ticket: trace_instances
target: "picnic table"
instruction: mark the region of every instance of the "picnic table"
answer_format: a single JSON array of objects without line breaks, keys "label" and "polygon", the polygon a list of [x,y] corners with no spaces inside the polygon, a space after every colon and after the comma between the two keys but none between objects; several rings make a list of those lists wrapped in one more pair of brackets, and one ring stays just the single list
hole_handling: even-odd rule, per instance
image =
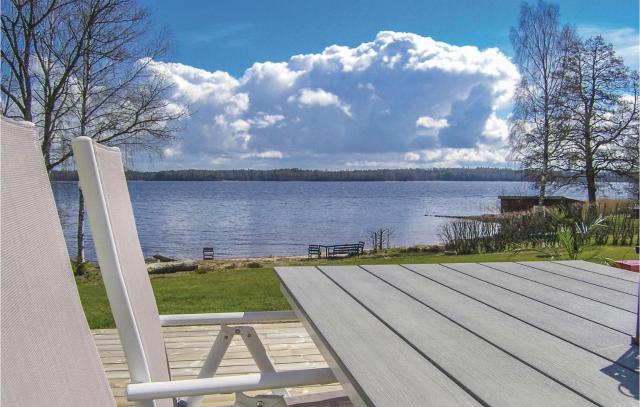
[{"label": "picnic table", "polygon": [[533,406],[638,405],[638,347],[632,344],[638,321],[638,274],[582,261],[561,262],[476,263],[460,264],[292,267],[275,268],[284,294],[301,319],[355,406]]}]

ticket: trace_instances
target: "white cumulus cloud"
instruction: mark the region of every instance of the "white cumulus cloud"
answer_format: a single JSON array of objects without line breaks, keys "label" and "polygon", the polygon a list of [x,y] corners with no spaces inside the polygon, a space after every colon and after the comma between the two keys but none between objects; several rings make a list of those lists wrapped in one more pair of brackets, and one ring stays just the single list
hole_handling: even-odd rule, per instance
[{"label": "white cumulus cloud", "polygon": [[334,94],[321,89],[306,89],[300,89],[297,95],[288,97],[288,102],[292,103],[296,102],[303,106],[311,107],[318,106],[326,107],[331,106],[341,109],[346,115],[351,116],[348,105],[344,104],[340,101],[339,97]]},{"label": "white cumulus cloud", "polygon": [[284,62],[257,62],[237,78],[225,72],[211,72],[182,64],[153,61],[149,65],[156,73],[164,75],[175,84],[170,103],[189,106],[192,115],[182,123],[184,128],[178,144],[174,146],[162,166],[171,168],[209,167],[288,166],[315,168],[335,168],[355,165],[406,166],[407,162],[429,165],[446,164],[469,165],[468,161],[483,163],[501,163],[502,156],[488,153],[504,148],[506,141],[506,118],[500,114],[508,109],[518,77],[517,68],[497,49],[482,50],[472,46],[455,46],[413,33],[379,32],[373,40],[354,47],[331,45],[320,53],[296,55]]},{"label": "white cumulus cloud", "polygon": [[416,122],[416,126],[421,127],[428,129],[439,129],[443,128],[448,127],[448,123],[446,119],[435,119],[431,117],[427,116],[423,116],[418,118]]}]

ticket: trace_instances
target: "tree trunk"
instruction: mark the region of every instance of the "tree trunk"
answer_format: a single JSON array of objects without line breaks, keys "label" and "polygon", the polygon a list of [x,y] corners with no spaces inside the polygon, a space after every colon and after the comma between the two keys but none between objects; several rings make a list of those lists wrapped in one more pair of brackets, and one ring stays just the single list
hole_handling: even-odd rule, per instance
[{"label": "tree trunk", "polygon": [[177,261],[180,259],[173,257],[161,253],[157,253],[152,256],[152,257],[162,262],[166,262]]},{"label": "tree trunk", "polygon": [[546,173],[547,172],[546,165],[544,165],[543,171],[540,182],[539,194],[538,201],[538,205],[542,207],[543,205],[544,207],[544,199],[546,195],[546,184],[547,180]]},{"label": "tree trunk", "polygon": [[76,239],[77,238],[76,267],[76,275],[82,275],[86,272],[84,263],[85,261],[84,230],[84,200],[83,195],[81,190],[79,188],[78,203],[77,233]]},{"label": "tree trunk", "polygon": [[593,154],[591,144],[591,134],[589,131],[585,131],[585,174],[589,205],[591,209],[596,206],[596,195],[597,189],[595,172],[593,166]]},{"label": "tree trunk", "polygon": [[[546,195],[546,191],[548,178],[549,157],[550,137],[551,132],[548,114],[549,105],[548,98],[548,92],[546,84],[545,87],[545,108],[544,129],[543,152],[542,172],[540,182],[539,199],[538,206],[544,206],[544,199]],[[545,82],[547,81],[545,78]]]},{"label": "tree trunk", "polygon": [[172,273],[182,271],[190,271],[197,270],[198,266],[197,262],[193,260],[186,259],[177,261],[169,262],[151,263],[146,265],[147,271],[150,274],[155,274]]},{"label": "tree trunk", "polygon": [[588,170],[586,174],[587,182],[587,186],[589,206],[593,208],[596,204],[597,197],[596,199],[597,188],[595,179],[595,175],[593,173],[593,169],[589,170],[591,171]]}]

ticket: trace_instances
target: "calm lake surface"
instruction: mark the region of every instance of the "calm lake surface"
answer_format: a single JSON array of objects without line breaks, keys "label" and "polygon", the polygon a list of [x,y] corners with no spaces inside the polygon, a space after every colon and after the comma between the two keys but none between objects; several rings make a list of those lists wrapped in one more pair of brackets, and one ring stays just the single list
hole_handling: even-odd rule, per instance
[{"label": "calm lake surface", "polygon": [[[477,182],[449,181],[413,182],[153,182],[131,181],[129,185],[140,241],[146,257],[158,252],[200,259],[204,246],[213,246],[217,257],[246,257],[276,255],[306,255],[308,243],[333,244],[366,241],[368,246],[367,231],[377,227],[391,227],[394,231],[391,244],[403,246],[439,242],[440,225],[451,220],[431,215],[472,215],[499,211],[498,195],[535,194],[528,182]],[[77,182],[54,182],[54,191],[59,208],[70,253],[75,254]],[[561,195],[584,199],[586,194],[581,189],[563,190]],[[96,260],[88,226],[87,258]],[[612,197],[624,196],[623,192],[608,188],[602,194]]]}]

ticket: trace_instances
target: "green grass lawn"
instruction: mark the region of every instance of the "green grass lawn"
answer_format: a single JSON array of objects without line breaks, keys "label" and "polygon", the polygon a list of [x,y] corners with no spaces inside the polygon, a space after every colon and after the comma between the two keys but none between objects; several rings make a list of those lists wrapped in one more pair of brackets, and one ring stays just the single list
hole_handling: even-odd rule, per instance
[{"label": "green grass lawn", "polygon": [[[171,275],[153,276],[151,280],[160,314],[274,310],[281,310],[290,308],[279,290],[279,283],[272,270],[272,266],[285,265],[315,265],[328,264],[335,265],[358,264],[392,264],[511,261],[548,260],[549,258],[538,252],[531,251],[515,253],[511,252],[469,255],[448,256],[438,253],[402,253],[396,250],[391,250],[381,255],[369,255],[341,260],[313,260],[291,259],[272,261],[268,266],[252,262],[248,268],[242,263],[233,268],[222,269],[203,273],[179,273]],[[108,328],[115,327],[103,285],[96,270],[92,270],[89,275],[78,279],[78,287],[85,312],[91,328]],[[581,259],[602,263],[612,259],[638,259],[633,246],[594,246],[586,249],[580,256]]]}]

